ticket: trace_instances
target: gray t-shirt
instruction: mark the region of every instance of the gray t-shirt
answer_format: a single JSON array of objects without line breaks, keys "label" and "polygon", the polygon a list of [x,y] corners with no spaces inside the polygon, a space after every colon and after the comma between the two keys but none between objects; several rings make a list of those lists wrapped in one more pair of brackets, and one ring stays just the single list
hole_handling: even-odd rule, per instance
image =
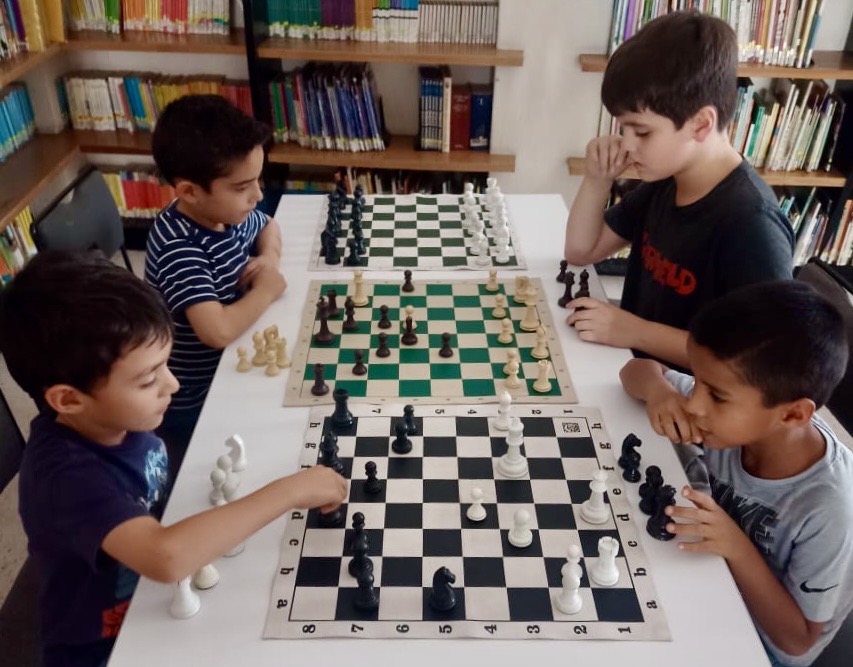
[{"label": "gray t-shirt", "polygon": [[[785,479],[770,480],[753,477],[742,468],[740,447],[717,450],[696,450],[701,455],[687,466],[692,484],[699,481],[698,471],[704,462],[713,498],[742,528],[762,555],[772,571],[793,597],[808,620],[824,624],[821,636],[811,650],[800,656],[789,656],[773,645],[760,628],[758,632],[783,664],[799,667],[809,666],[831,640],[853,607],[853,453],[842,444],[824,421],[815,415],[811,420],[826,440],[826,450],[822,459],[800,474]],[[674,371],[667,371],[666,378],[682,395],[689,395],[693,389],[694,378]]]}]

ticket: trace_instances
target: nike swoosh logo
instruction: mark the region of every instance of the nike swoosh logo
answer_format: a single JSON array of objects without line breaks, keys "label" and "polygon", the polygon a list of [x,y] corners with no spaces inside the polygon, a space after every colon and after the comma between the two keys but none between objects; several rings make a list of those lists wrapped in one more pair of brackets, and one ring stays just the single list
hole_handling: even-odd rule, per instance
[{"label": "nike swoosh logo", "polygon": [[822,593],[830,590],[838,586],[838,584],[825,588],[812,588],[807,586],[807,581],[803,581],[800,585],[800,590],[806,593]]}]

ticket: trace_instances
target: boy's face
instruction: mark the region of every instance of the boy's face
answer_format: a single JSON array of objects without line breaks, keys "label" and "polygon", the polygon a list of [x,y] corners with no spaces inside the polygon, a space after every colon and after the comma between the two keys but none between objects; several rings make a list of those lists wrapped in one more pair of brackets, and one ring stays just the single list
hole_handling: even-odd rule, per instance
[{"label": "boy's face", "polygon": [[97,431],[105,434],[132,431],[151,431],[159,426],[170,403],[172,394],[178,389],[179,383],[166,365],[172,345],[170,341],[152,340],[126,352],[113,365],[108,377],[97,384],[90,394],[83,394],[81,410],[78,416]]},{"label": "boy's face", "polygon": [[704,445],[712,449],[720,449],[749,445],[760,441],[773,434],[780,426],[780,406],[769,408],[763,404],[763,397],[760,391],[742,380],[729,363],[718,360],[710,350],[695,343],[692,338],[688,340],[688,356],[695,379],[694,390],[687,403],[686,409],[702,433]]},{"label": "boy's face", "polygon": [[197,200],[193,202],[193,209],[208,221],[222,225],[233,225],[242,223],[262,199],[263,195],[259,180],[263,169],[264,152],[262,146],[257,146],[243,158],[232,163],[228,175],[213,180],[208,193],[198,186],[193,189]]},{"label": "boy's face", "polygon": [[650,182],[667,178],[683,170],[687,165],[692,152],[693,142],[692,124],[689,120],[677,131],[671,119],[647,110],[640,112],[627,112],[617,117],[623,129],[622,146],[627,153],[641,180]]}]

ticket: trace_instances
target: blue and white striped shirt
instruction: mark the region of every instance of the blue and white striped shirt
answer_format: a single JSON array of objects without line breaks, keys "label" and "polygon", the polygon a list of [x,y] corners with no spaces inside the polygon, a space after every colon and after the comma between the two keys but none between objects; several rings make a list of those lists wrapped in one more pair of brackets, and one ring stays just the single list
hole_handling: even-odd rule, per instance
[{"label": "blue and white striped shirt", "polygon": [[257,237],[267,222],[266,214],[254,210],[242,224],[228,226],[224,232],[212,231],[201,226],[177,210],[175,201],[159,214],[152,226],[147,239],[145,270],[145,279],[161,292],[172,315],[175,327],[175,338],[168,366],[180,383],[180,390],[172,397],[172,407],[182,409],[197,407],[203,403],[217,367],[222,351],[208,347],[197,337],[186,316],[186,309],[196,303],[216,300],[226,306],[238,300],[244,294],[237,284],[244,270]]}]

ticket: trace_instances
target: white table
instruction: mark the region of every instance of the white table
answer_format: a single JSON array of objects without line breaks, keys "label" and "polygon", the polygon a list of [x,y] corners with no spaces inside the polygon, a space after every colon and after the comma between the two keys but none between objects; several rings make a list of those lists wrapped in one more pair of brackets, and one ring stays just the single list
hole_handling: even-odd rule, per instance
[{"label": "white table", "polygon": [[[222,579],[213,590],[202,592],[202,610],[190,620],[173,620],[167,612],[173,587],[141,580],[109,664],[115,666],[218,665],[308,665],[316,667],[356,664],[398,664],[403,655],[408,667],[464,664],[540,664],[557,659],[563,664],[655,667],[680,664],[692,667],[730,665],[767,665],[766,657],[738,591],[722,558],[680,553],[674,541],[662,543],[640,531],[659,599],[663,605],[673,638],[671,642],[595,641],[383,640],[265,640],[261,639],[286,519],[280,518],[250,538],[242,555],[215,562]],[[285,239],[282,266],[290,287],[246,335],[226,349],[163,520],[167,524],[208,508],[209,475],[228,435],[240,432],[247,444],[249,465],[242,479],[242,490],[253,489],[295,470],[309,409],[282,407],[286,373],[270,379],[259,368],[248,374],[236,373],[236,347],[241,344],[251,351],[251,332],[274,323],[293,342],[309,281],[329,276],[306,269],[324,198],[313,196],[284,196],[276,215]],[[618,443],[631,431],[642,439],[644,464],[659,464],[667,481],[679,487],[687,482],[669,443],[650,429],[643,407],[623,394],[617,373],[630,356],[627,351],[584,343],[567,327],[557,328],[581,405],[599,406],[612,441]],[[567,211],[559,195],[510,195],[507,202],[531,275],[541,276],[557,322],[556,301],[564,288],[556,282]],[[457,277],[486,274],[415,272],[415,277]],[[605,297],[595,276],[589,281],[593,296]],[[626,485],[630,503],[637,506],[637,485]],[[398,278],[396,274],[371,272],[369,277]]]}]

